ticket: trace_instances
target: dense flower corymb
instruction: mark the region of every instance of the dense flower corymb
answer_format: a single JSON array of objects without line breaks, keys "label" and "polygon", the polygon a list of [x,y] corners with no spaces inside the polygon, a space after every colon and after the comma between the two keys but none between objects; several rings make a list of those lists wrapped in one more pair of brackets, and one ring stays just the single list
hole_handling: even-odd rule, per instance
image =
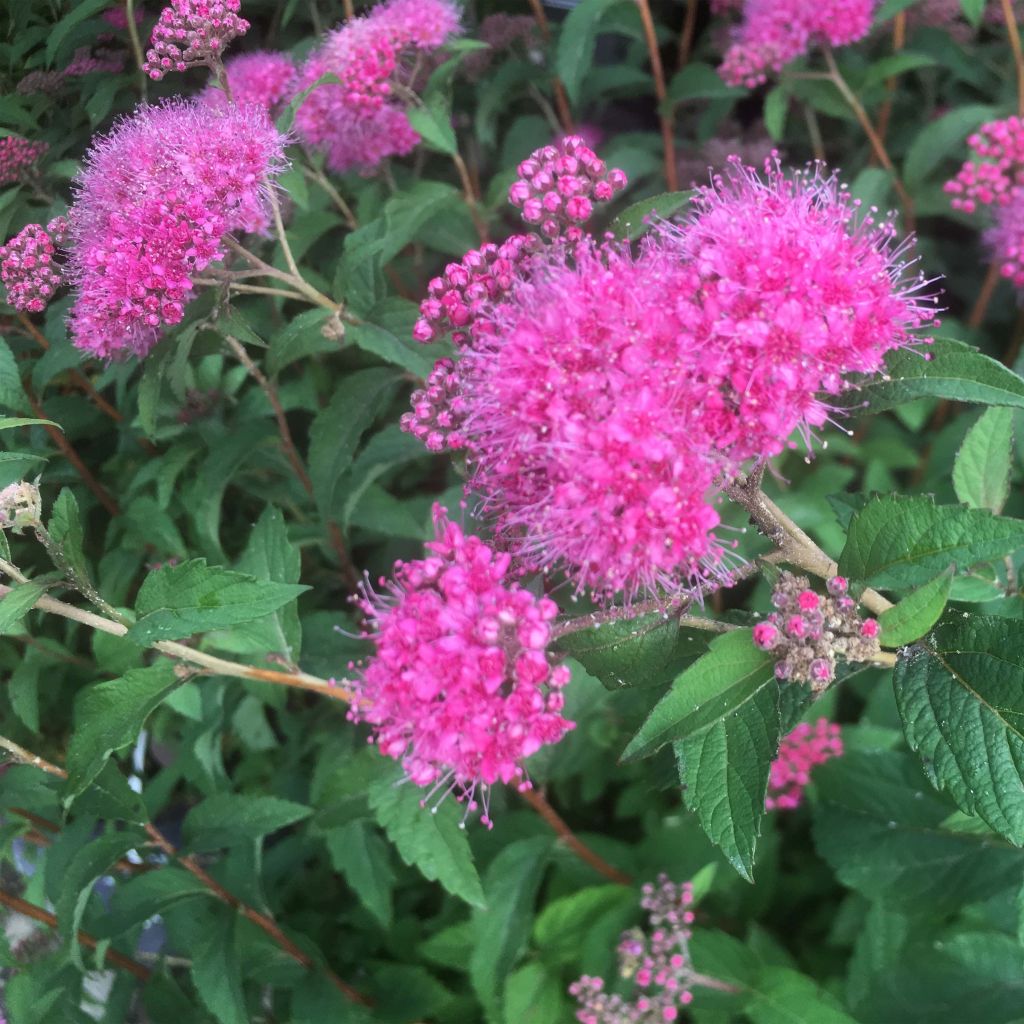
[{"label": "dense flower corymb", "polygon": [[809,783],[812,768],[842,754],[844,749],[839,725],[821,717],[813,727],[807,722],[800,723],[781,740],[778,754],[771,764],[768,788],[765,804],[767,810],[794,810],[802,803],[804,791]]},{"label": "dense flower corymb", "polygon": [[[276,116],[292,92],[297,74],[295,66],[288,54],[276,52],[259,51],[236,56],[225,62],[224,68],[232,101],[239,106],[254,104],[262,108],[272,117]],[[211,82],[200,96],[203,102],[226,106],[228,102],[224,92]]]},{"label": "dense flower corymb", "polygon": [[768,72],[780,72],[785,65],[822,43],[838,46],[847,45],[868,35],[878,0],[744,0],[741,21],[734,33],[734,39],[719,70],[723,78],[731,85],[754,87],[766,81]]},{"label": "dense flower corymb", "polygon": [[6,287],[8,303],[16,309],[36,313],[42,312],[62,281],[61,269],[56,263],[56,247],[64,242],[68,228],[66,218],[55,218],[44,228],[38,224],[30,224],[0,249],[0,278]]},{"label": "dense flower corymb", "polygon": [[1014,190],[1024,184],[1024,119],[1014,116],[1003,120],[989,122],[968,138],[968,143],[977,159],[965,162],[955,178],[946,183],[945,191],[952,196],[951,204],[954,208],[968,213],[976,211],[977,205],[1006,205],[1011,201]]},{"label": "dense flower corymb", "polygon": [[786,176],[775,159],[766,161],[763,176],[734,158],[711,185],[697,190],[689,219],[680,227],[664,225],[648,238],[649,247],[673,253],[690,276],[673,293],[678,317],[698,354],[695,372],[719,408],[707,407],[706,427],[717,445],[740,459],[778,454],[795,428],[806,434],[828,421],[830,408],[820,395],[836,395],[849,386],[846,375],[879,373],[887,351],[924,341],[916,332],[935,323],[934,296],[921,293],[928,282],[912,272],[911,241],[895,244],[893,223],[863,214],[837,179],[818,166]]},{"label": "dense flower corymb", "polygon": [[162,11],[151,35],[151,47],[147,52],[143,69],[153,80],[159,80],[170,71],[182,71],[199,66],[211,66],[221,58],[228,44],[249,29],[249,22],[239,16],[240,0],[173,0]]},{"label": "dense flower corymb", "polygon": [[17,182],[21,177],[49,148],[45,142],[29,140],[10,135],[0,138],[0,187]]},{"label": "dense flower corymb", "polygon": [[445,509],[435,508],[436,541],[429,543],[426,559],[397,564],[389,595],[379,596],[368,591],[360,604],[372,626],[375,653],[353,684],[354,698],[349,718],[369,723],[381,753],[400,761],[413,784],[432,787],[431,795],[452,792],[472,810],[482,803],[484,823],[490,825],[488,811],[489,787],[499,782],[528,787],[522,762],[545,745],[558,742],[572,726],[561,714],[568,668],[551,665],[546,649],[557,606],[547,598],[539,598],[508,580],[510,559],[447,520]]},{"label": "dense flower corymb", "polygon": [[223,256],[222,239],[227,232],[263,230],[268,218],[263,203],[269,179],[283,168],[283,139],[262,111],[254,107],[217,109],[207,105],[177,101],[157,107],[143,107],[93,146],[78,184],[78,196],[70,214],[72,242],[69,271],[78,292],[69,322],[73,344],[98,356],[144,355],[158,339],[162,326],[179,323],[193,291],[192,275]]},{"label": "dense flower corymb", "polygon": [[305,98],[296,113],[295,127],[305,143],[324,152],[329,168],[340,173],[355,168],[371,168],[388,156],[410,153],[419,140],[395,94],[395,83],[409,87],[409,70],[404,64],[405,55],[433,50],[458,30],[458,12],[450,0],[391,0],[331,32],[301,68],[294,89],[296,95],[313,86],[328,73],[337,76],[339,82],[321,83]]}]

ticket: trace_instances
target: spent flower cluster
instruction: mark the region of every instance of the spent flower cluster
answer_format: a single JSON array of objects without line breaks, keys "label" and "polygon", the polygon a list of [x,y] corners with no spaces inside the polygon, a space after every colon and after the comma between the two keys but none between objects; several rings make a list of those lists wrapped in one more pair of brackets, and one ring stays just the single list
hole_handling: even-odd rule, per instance
[{"label": "spent flower cluster", "polygon": [[0,187],[18,182],[49,148],[47,143],[40,141],[30,141],[21,137],[8,135],[0,139]]},{"label": "spent flower cluster", "polygon": [[778,680],[809,683],[815,692],[823,691],[834,680],[837,657],[852,662],[871,661],[880,653],[878,620],[872,618],[861,618],[855,600],[848,595],[848,580],[838,575],[827,580],[827,595],[820,595],[811,589],[807,578],[783,571],[772,593],[773,612],[753,629],[753,642],[762,650],[771,652],[776,660],[775,675]]},{"label": "spent flower cluster", "polygon": [[490,827],[489,807],[490,787],[499,782],[530,788],[522,762],[545,745],[558,742],[573,725],[561,715],[569,669],[551,664],[547,650],[557,606],[547,598],[539,598],[509,580],[510,559],[448,520],[446,510],[435,506],[436,539],[428,544],[426,558],[398,564],[383,596],[366,587],[360,605],[370,624],[375,654],[354,680],[350,720],[369,723],[380,752],[401,762],[408,778],[417,785],[433,787],[423,803],[435,800],[434,808],[450,793],[466,805],[466,814],[481,808],[481,820]]},{"label": "spent flower cluster", "polygon": [[216,67],[229,43],[246,32],[251,25],[239,15],[240,0],[170,0],[169,5],[162,10],[151,36],[151,47],[147,52],[143,69],[154,81],[173,71],[181,72],[197,66]]},{"label": "spent flower cluster", "polygon": [[57,247],[64,243],[69,228],[66,218],[58,217],[50,221],[45,228],[38,224],[30,224],[0,248],[0,278],[6,287],[8,303],[16,309],[33,313],[42,312],[63,280],[62,270],[56,259]]},{"label": "spent flower cluster", "polygon": [[569,991],[579,1004],[575,1019],[582,1024],[668,1024],[680,1018],[680,1011],[692,1002],[694,973],[689,947],[691,935],[693,892],[692,883],[675,884],[662,873],[655,884],[647,883],[642,888],[641,907],[647,911],[650,934],[646,935],[640,928],[623,932],[617,949],[620,975],[633,980],[638,991],[632,1002],[622,996],[606,993],[603,979],[584,975],[570,986]]},{"label": "spent flower cluster", "polygon": [[814,726],[802,721],[781,740],[778,754],[771,764],[765,805],[767,810],[794,810],[801,804],[812,768],[842,754],[844,750],[839,723],[831,723],[825,718],[820,718]]},{"label": "spent flower cluster", "polygon": [[7,486],[0,491],[0,530],[10,530],[15,533],[20,533],[25,529],[33,529],[41,525],[42,501],[39,489],[35,483],[20,481]]}]

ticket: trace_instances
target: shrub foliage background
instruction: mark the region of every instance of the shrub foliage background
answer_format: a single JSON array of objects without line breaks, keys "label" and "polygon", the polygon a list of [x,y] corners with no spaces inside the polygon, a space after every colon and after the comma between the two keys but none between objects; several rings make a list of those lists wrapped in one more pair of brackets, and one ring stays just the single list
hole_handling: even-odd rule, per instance
[{"label": "shrub foliage background", "polygon": [[[282,181],[288,252],[272,237],[257,244],[269,266],[301,277],[328,305],[223,286],[207,286],[144,360],[87,360],[68,340],[66,290],[40,315],[0,308],[0,487],[39,476],[46,531],[2,534],[0,733],[9,762],[0,778],[0,899],[7,915],[0,953],[3,1010],[11,1024],[101,1021],[465,1022],[559,1024],[576,1013],[567,986],[584,973],[630,992],[615,970],[620,932],[642,922],[637,886],[661,874],[695,883],[692,966],[701,976],[680,1016],[700,1023],[1019,1021],[1024,979],[1024,611],[1018,583],[1024,527],[1019,489],[1024,382],[1014,371],[1024,327],[1013,288],[990,270],[977,216],[952,209],[943,187],[967,157],[968,134],[1017,110],[1022,80],[1002,2],[880,3],[866,39],[798,58],[763,86],[728,85],[719,75],[727,13],[700,3],[645,3],[585,0],[503,49],[482,50],[473,30],[488,13],[530,14],[530,5],[471,3],[410,116],[422,144],[374,174],[335,173],[293,139]],[[860,594],[874,587],[886,654],[879,665],[851,664],[813,705],[807,687],[777,685],[748,628],[769,610],[774,567],[689,609],[704,625],[657,613],[566,634],[557,645],[572,673],[565,712],[577,728],[528,762],[534,791],[495,788],[489,831],[448,800],[433,813],[347,718],[341,679],[368,650],[350,600],[360,575],[388,576],[396,559],[420,558],[435,501],[459,509],[463,466],[401,432],[397,422],[436,358],[411,333],[430,279],[488,235],[499,242],[520,228],[506,195],[519,163],[569,121],[597,133],[599,156],[628,175],[629,187],[595,215],[594,230],[636,239],[652,209],[667,217],[686,206],[685,187],[734,150],[758,164],[774,144],[791,164],[826,156],[865,207],[896,208],[916,221],[923,269],[942,278],[944,320],[929,360],[907,350],[890,356],[888,374],[843,397],[850,434],[826,425],[812,461],[800,449],[775,459],[764,490]],[[65,213],[88,141],[140,102],[206,87],[204,69],[149,82],[138,72],[127,31],[102,19],[109,0],[9,3],[0,54],[4,133],[49,144],[36,172],[0,190],[2,237]],[[769,764],[790,727],[826,716],[842,724],[844,754],[817,768],[807,798],[796,811],[763,812]],[[332,0],[244,3],[251,29],[231,52],[264,47],[303,57],[347,12]],[[754,527],[739,535],[739,551],[752,565],[773,546]],[[764,527],[765,519],[731,502],[720,509],[727,524]],[[116,63],[60,76],[82,49]],[[590,610],[562,591],[554,594],[568,615]],[[146,7],[140,33],[144,45],[157,12]],[[291,131],[295,102],[277,120]]]}]

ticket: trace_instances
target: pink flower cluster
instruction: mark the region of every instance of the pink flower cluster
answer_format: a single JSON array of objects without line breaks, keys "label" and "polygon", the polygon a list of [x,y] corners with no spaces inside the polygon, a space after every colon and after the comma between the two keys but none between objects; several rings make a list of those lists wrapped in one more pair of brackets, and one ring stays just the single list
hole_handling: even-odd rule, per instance
[{"label": "pink flower cluster", "polygon": [[92,73],[102,73],[111,74],[120,72],[125,67],[125,56],[123,52],[100,48],[93,52],[89,46],[84,46],[76,50],[70,63],[62,70],[65,77],[77,77]]},{"label": "pink flower cluster", "polygon": [[192,275],[224,255],[221,243],[226,233],[262,230],[266,224],[265,195],[271,179],[284,167],[283,139],[263,112],[253,107],[218,109],[193,102],[171,101],[159,106],[142,108],[93,145],[78,183],[78,196],[70,214],[72,241],[69,271],[78,293],[70,318],[70,334],[76,346],[105,359],[126,354],[144,355],[158,339],[162,327],[180,322],[193,291]]},{"label": "pink flower cluster", "polygon": [[16,309],[34,313],[42,312],[62,281],[61,268],[55,263],[56,247],[64,242],[68,229],[68,221],[63,218],[55,218],[44,228],[38,224],[30,224],[0,248],[0,278],[6,287],[8,303]]},{"label": "pink flower cluster", "polygon": [[198,66],[212,66],[220,60],[228,44],[249,29],[249,22],[239,16],[240,0],[173,0],[162,10],[151,36],[151,47],[147,52],[143,69],[153,80],[160,80],[170,71],[180,72]]},{"label": "pink flower cluster", "polygon": [[[128,20],[126,7],[118,5],[111,8],[103,12],[101,16],[109,25],[118,30],[125,31],[128,27]],[[137,25],[141,25],[144,18],[144,12],[140,5],[135,7],[134,14],[134,20]]]},{"label": "pink flower cluster", "polygon": [[805,721],[799,724],[781,740],[778,755],[772,762],[765,805],[767,810],[794,810],[800,805],[814,767],[842,754],[844,749],[839,725],[821,717],[813,727]]},{"label": "pink flower cluster", "polygon": [[776,659],[775,674],[777,679],[809,683],[816,692],[823,691],[834,680],[837,656],[853,662],[869,661],[879,654],[879,623],[873,618],[861,619],[856,602],[847,594],[848,580],[837,575],[826,582],[827,596],[821,596],[811,589],[807,578],[783,572],[772,594],[773,614],[753,628],[753,643],[761,649],[772,652]]},{"label": "pink flower cluster", "polygon": [[647,911],[651,933],[648,938],[639,928],[623,932],[617,951],[621,977],[634,979],[639,992],[633,1002],[627,1002],[621,995],[605,993],[603,979],[584,975],[570,986],[569,993],[580,1003],[575,1018],[582,1024],[668,1024],[679,1019],[680,1009],[693,1002],[692,985],[695,974],[689,950],[693,919],[693,891],[691,883],[675,884],[662,874],[655,885],[648,883],[642,889],[641,907]]},{"label": "pink flower cluster", "polygon": [[522,762],[544,745],[557,743],[572,726],[561,714],[569,671],[563,666],[552,667],[546,651],[558,606],[508,581],[510,560],[447,520],[445,510],[435,506],[436,540],[427,544],[428,557],[396,566],[388,597],[367,590],[360,605],[374,628],[375,654],[353,683],[355,695],[349,718],[370,723],[380,752],[401,762],[409,779],[418,786],[433,786],[425,801],[452,793],[467,804],[467,813],[482,807],[481,819],[489,828],[489,787],[501,781],[529,788]]},{"label": "pink flower cluster", "polygon": [[430,451],[457,450],[463,446],[463,441],[459,432],[463,411],[463,401],[460,395],[460,386],[455,365],[451,360],[438,360],[425,382],[425,387],[413,392],[410,401],[412,410],[401,417],[401,428],[421,440]]},{"label": "pink flower cluster", "polygon": [[[270,117],[275,117],[293,94],[297,75],[295,66],[289,54],[277,52],[256,51],[231,58],[225,62],[224,68],[232,101],[239,106],[255,105],[263,109]],[[229,105],[224,91],[211,82],[200,95],[201,102],[223,107]]]},{"label": "pink flower cluster", "polygon": [[0,139],[0,188],[19,181],[23,175],[49,148],[47,143],[40,141],[31,141],[15,136],[8,135]]},{"label": "pink flower cluster", "polygon": [[413,338],[422,343],[431,342],[450,330],[456,345],[462,345],[489,332],[491,324],[482,314],[511,290],[516,280],[524,276],[530,257],[540,249],[540,239],[532,235],[513,235],[500,245],[486,244],[478,250],[470,250],[459,263],[449,264],[441,277],[433,278],[428,285],[428,298],[421,303],[421,315],[413,328]]},{"label": "pink flower cluster", "polygon": [[731,85],[753,88],[765,82],[769,72],[778,73],[786,65],[822,43],[837,46],[847,45],[868,35],[878,0],[743,0],[742,23],[734,30],[734,38],[719,69],[721,76]]},{"label": "pink flower cluster", "polygon": [[[779,454],[798,430],[809,445],[812,429],[826,423],[832,410],[822,397],[848,388],[846,374],[879,371],[886,351],[915,343],[917,331],[935,322],[931,297],[918,295],[926,282],[909,274],[908,243],[894,245],[892,223],[860,215],[856,201],[818,167],[786,177],[773,157],[762,176],[736,159],[693,199],[692,213],[682,226],[658,224],[634,255],[625,247],[582,240],[537,247],[526,260],[510,261],[492,295],[472,279],[473,264],[453,265],[432,286],[415,336],[423,341],[454,323],[462,346],[457,363],[429,388],[405,428],[441,447],[449,430],[467,451],[470,485],[507,549],[526,570],[565,570],[576,585],[604,598],[684,590],[697,582],[729,582],[728,549],[714,537],[718,489],[749,459]],[[558,172],[551,170],[545,188],[557,192]],[[539,159],[527,162],[531,173],[542,173]]]},{"label": "pink flower cluster", "polygon": [[574,241],[582,237],[581,225],[591,218],[594,201],[607,202],[627,184],[626,176],[621,170],[609,169],[579,136],[566,136],[555,145],[539,149],[517,167],[519,178],[509,188],[509,202],[522,211],[523,221],[538,226],[542,234],[549,238],[564,236]]},{"label": "pink flower cluster", "polygon": [[[394,90],[396,82],[406,89],[411,85],[408,69],[402,64],[406,55],[434,50],[458,30],[458,12],[451,0],[389,0],[366,15],[351,20],[327,35],[325,40],[300,69],[294,93],[316,86],[296,112],[295,127],[305,143],[325,153],[328,167],[336,172],[373,167],[388,156],[408,154],[419,141]],[[327,74],[335,75],[340,81],[315,84]]]}]

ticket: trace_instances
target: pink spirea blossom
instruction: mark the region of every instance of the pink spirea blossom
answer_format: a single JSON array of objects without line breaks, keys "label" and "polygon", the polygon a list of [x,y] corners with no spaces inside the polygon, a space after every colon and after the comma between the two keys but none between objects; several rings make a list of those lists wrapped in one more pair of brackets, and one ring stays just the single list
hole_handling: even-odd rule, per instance
[{"label": "pink spirea blossom", "polygon": [[801,804],[812,768],[844,753],[840,726],[821,717],[814,726],[804,722],[800,723],[781,740],[778,754],[771,764],[768,788],[765,804],[767,810],[794,810]]},{"label": "pink spirea blossom", "polygon": [[878,0],[744,0],[741,23],[734,31],[733,40],[718,71],[730,85],[754,87],[766,81],[769,72],[778,73],[786,65],[822,43],[838,46],[847,45],[867,36]]},{"label": "pink spirea blossom", "polygon": [[503,542],[526,568],[563,568],[578,586],[603,596],[679,589],[701,577],[723,577],[722,548],[711,533],[720,520],[709,499],[715,477],[726,469],[707,444],[703,408],[688,371],[696,357],[692,338],[669,298],[682,280],[676,260],[654,249],[636,260],[627,249],[579,244],[572,257],[558,248],[534,264],[529,279],[516,281],[510,295],[492,311],[493,339],[463,352],[460,367],[465,411],[460,432],[467,448],[470,482]]},{"label": "pink spirea blossom", "polygon": [[509,202],[520,209],[524,222],[537,226],[542,234],[549,238],[565,235],[573,240],[581,237],[580,226],[591,218],[594,202],[607,202],[627,184],[626,174],[619,169],[609,169],[580,136],[566,136],[555,145],[539,149],[517,167],[518,178],[509,188]]},{"label": "pink spirea blossom", "polygon": [[740,459],[773,455],[782,451],[794,429],[807,435],[828,420],[831,409],[821,395],[836,395],[849,386],[845,376],[880,372],[886,352],[923,341],[916,332],[935,324],[934,295],[922,294],[928,283],[912,272],[911,239],[897,244],[893,223],[863,214],[836,177],[818,166],[787,176],[774,158],[765,162],[763,176],[734,158],[692,200],[690,217],[680,226],[663,225],[649,236],[647,246],[675,254],[687,277],[672,295],[677,314],[697,355],[695,392],[703,391],[704,424],[715,446]]},{"label": "pink spirea blossom", "polygon": [[31,224],[26,227],[0,249],[0,278],[6,287],[8,303],[16,309],[36,313],[42,312],[62,281],[61,269],[56,262],[56,247],[64,242],[69,227],[66,218],[55,218],[49,222],[45,229],[40,224]]},{"label": "pink spirea blossom", "polygon": [[[279,52],[257,51],[236,56],[226,61],[224,67],[232,101],[239,106],[258,105],[272,117],[279,113],[283,105],[293,93],[297,73],[294,63],[288,54]],[[228,106],[228,100],[223,90],[211,82],[200,95],[200,101],[218,106]]]},{"label": "pink spirea blossom", "polygon": [[944,186],[946,192],[952,196],[951,203],[954,209],[970,213],[975,211],[978,205],[1006,205],[1011,202],[1014,190],[1024,184],[1024,119],[1012,116],[1003,120],[989,122],[968,138],[968,144],[974,152],[975,158],[966,162],[956,176]]},{"label": "pink spirea blossom", "polygon": [[263,112],[254,107],[218,109],[192,102],[171,101],[159,106],[141,108],[93,145],[78,183],[78,194],[70,215],[72,240],[69,270],[78,292],[69,322],[73,344],[97,356],[144,355],[156,342],[163,327],[180,322],[193,291],[192,275],[224,256],[221,242],[226,233],[262,230],[267,222],[265,199],[268,182],[284,167],[283,139]]},{"label": "pink spirea blossom", "polygon": [[324,151],[329,169],[341,173],[355,168],[370,169],[389,156],[410,153],[419,140],[394,92],[395,81],[408,86],[409,70],[403,62],[406,56],[435,49],[458,30],[458,11],[449,0],[391,0],[331,31],[302,67],[294,86],[295,95],[307,90],[329,73],[338,77],[339,83],[321,83],[308,95],[296,112],[295,129],[306,144]]},{"label": "pink spirea blossom", "polygon": [[159,80],[172,71],[180,72],[198,66],[211,66],[220,59],[229,43],[246,32],[250,26],[249,22],[239,16],[240,0],[171,0],[170,4],[163,9],[153,30],[143,69],[152,79]]},{"label": "pink spirea blossom", "polygon": [[8,135],[0,139],[0,188],[19,181],[25,172],[30,169],[49,148],[47,143],[40,141],[31,141],[15,136]]},{"label": "pink spirea blossom", "polygon": [[573,725],[561,715],[569,672],[565,666],[553,666],[546,651],[557,606],[509,581],[510,559],[448,520],[445,509],[434,506],[436,537],[424,559],[396,565],[393,581],[384,597],[367,590],[360,604],[372,627],[375,653],[353,683],[354,695],[349,718],[371,724],[374,740],[382,753],[401,762],[408,778],[418,786],[433,787],[425,802],[450,791],[472,811],[482,804],[482,821],[489,826],[489,788],[499,782],[529,788],[522,762],[544,746],[558,742]]},{"label": "pink spirea blossom", "polygon": [[401,417],[401,428],[421,440],[429,451],[458,450],[464,446],[460,428],[465,409],[457,369],[452,360],[444,359],[438,361],[426,379],[424,387],[413,392],[410,399],[411,411]]},{"label": "pink spirea blossom", "polygon": [[584,975],[570,986],[569,992],[579,1004],[575,1019],[582,1024],[667,1024],[680,1019],[680,1012],[693,1001],[692,989],[695,976],[689,945],[692,933],[694,895],[691,883],[675,884],[662,873],[655,884],[647,883],[642,888],[641,907],[648,913],[649,935],[637,928],[623,932],[617,949],[619,972],[622,977],[634,979],[637,992],[633,1001],[627,1001],[622,995],[605,993],[603,978]]},{"label": "pink spirea blossom", "polygon": [[994,224],[985,232],[984,239],[998,265],[1002,276],[1007,279],[1017,288],[1024,288],[1024,188],[1013,189],[1009,202],[996,208],[994,215]]}]

